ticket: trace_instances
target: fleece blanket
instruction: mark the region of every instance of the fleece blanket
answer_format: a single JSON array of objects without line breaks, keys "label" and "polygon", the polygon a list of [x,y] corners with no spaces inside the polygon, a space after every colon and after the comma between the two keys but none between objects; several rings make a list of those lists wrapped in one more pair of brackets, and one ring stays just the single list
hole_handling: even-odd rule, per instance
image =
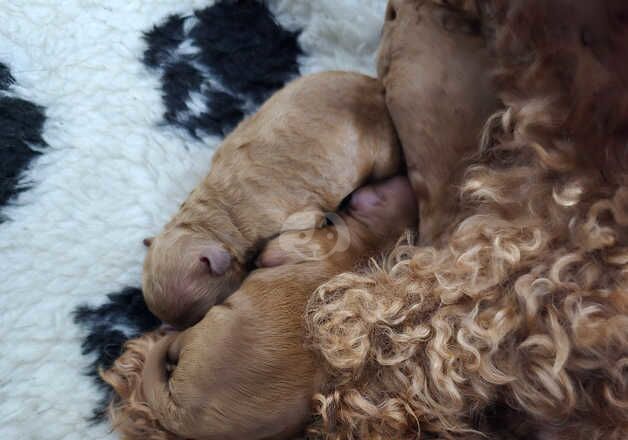
[{"label": "fleece blanket", "polygon": [[3,0],[0,11],[0,439],[116,439],[101,414],[109,392],[97,379],[97,368],[106,368],[120,352],[124,341],[159,324],[148,312],[141,297],[142,238],[157,233],[208,169],[212,153],[226,133],[284,83],[299,75],[336,68],[374,74],[374,61],[386,0],[220,0],[72,0],[62,1]]}]

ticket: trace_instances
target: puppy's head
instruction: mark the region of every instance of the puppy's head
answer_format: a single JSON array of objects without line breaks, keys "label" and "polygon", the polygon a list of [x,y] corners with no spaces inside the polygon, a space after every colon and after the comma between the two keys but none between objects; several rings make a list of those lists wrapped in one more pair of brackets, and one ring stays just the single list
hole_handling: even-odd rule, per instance
[{"label": "puppy's head", "polygon": [[244,277],[245,272],[223,245],[213,237],[205,237],[182,228],[176,227],[165,231],[153,239],[144,240],[149,249],[144,262],[143,281],[143,294],[149,309],[162,320],[179,328],[185,328],[199,321],[211,306],[222,301],[238,287]]}]

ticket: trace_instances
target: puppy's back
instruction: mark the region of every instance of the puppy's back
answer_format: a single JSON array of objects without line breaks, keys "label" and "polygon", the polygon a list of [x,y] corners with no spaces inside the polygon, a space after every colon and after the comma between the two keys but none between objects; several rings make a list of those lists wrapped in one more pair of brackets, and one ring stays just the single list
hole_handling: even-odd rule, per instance
[{"label": "puppy's back", "polygon": [[385,178],[396,174],[401,165],[401,155],[396,133],[386,107],[383,89],[378,80],[357,73],[339,72],[326,72],[297,79],[275,94],[251,117],[243,121],[225,141],[213,158],[212,169],[203,185],[223,198],[226,205],[237,203],[239,208],[232,213],[239,224],[247,224],[247,216],[254,216],[258,221],[250,228],[263,230],[260,234],[274,234],[290,214],[307,210],[334,211],[345,197],[368,180]]}]

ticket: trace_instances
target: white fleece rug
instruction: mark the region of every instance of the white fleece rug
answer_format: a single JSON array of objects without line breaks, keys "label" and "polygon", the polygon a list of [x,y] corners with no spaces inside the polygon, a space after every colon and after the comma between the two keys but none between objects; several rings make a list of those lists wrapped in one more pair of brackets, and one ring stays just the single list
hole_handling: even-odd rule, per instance
[{"label": "white fleece rug", "polygon": [[[85,372],[114,358],[123,340],[154,324],[143,308],[138,292],[143,254],[142,238],[157,232],[208,169],[211,154],[222,136],[246,113],[252,111],[271,92],[294,75],[337,68],[374,74],[374,55],[384,14],[385,0],[322,0],[226,1],[218,5],[206,0],[0,0],[0,162],[0,193],[12,198],[1,209],[0,232],[0,439],[88,439],[115,438],[106,423],[87,421],[103,399],[103,390]],[[87,303],[76,315],[82,326],[73,321],[76,308]],[[272,15],[259,13],[267,7]]]}]

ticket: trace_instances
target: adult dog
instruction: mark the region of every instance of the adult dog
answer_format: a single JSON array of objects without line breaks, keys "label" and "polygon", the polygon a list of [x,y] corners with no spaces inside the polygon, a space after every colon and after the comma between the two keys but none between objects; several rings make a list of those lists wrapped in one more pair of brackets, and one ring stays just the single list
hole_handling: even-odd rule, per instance
[{"label": "adult dog", "polygon": [[[495,55],[495,84],[505,108],[488,121],[483,151],[464,167],[456,194],[456,209],[437,243],[399,246],[382,269],[365,274],[340,275],[322,286],[308,304],[307,323],[312,345],[327,365],[328,382],[319,397],[320,430],[333,439],[484,438],[494,436],[554,439],[624,439],[628,437],[628,178],[626,158],[628,130],[628,4],[618,0],[489,0],[476,2],[478,16]],[[392,1],[391,19],[400,20],[404,11],[418,16],[405,22],[424,26],[430,1]],[[446,9],[457,9],[453,2],[438,2]],[[391,111],[396,126],[403,116]]]}]

